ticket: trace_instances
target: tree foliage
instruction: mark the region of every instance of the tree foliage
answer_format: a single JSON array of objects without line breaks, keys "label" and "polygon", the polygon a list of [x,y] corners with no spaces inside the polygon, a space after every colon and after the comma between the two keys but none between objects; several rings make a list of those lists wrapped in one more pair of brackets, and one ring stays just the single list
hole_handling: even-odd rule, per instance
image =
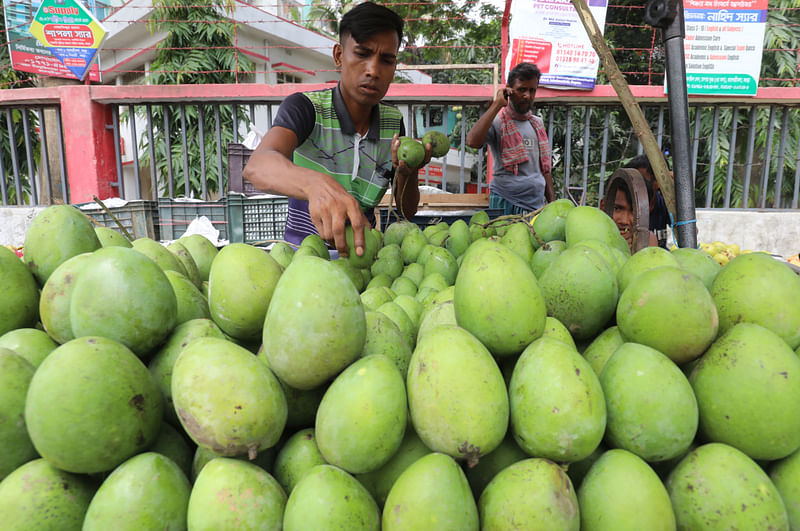
[{"label": "tree foliage", "polygon": [[[148,82],[157,85],[186,84],[222,84],[239,82],[246,74],[254,69],[252,61],[233,47],[235,40],[235,25],[225,16],[233,11],[233,0],[195,0],[188,3],[182,0],[153,0],[154,9],[149,22],[151,32],[162,31],[166,36],[158,45]],[[168,163],[171,164],[175,195],[183,195],[189,179],[189,196],[198,197],[204,193],[201,171],[201,158],[205,163],[206,186],[208,192],[224,192],[225,164],[221,176],[214,158],[219,146],[223,154],[234,137],[234,123],[247,122],[248,118],[243,109],[239,108],[234,121],[234,106],[195,105],[183,107],[185,118],[173,107],[153,105],[152,110],[155,157],[161,195],[170,191],[168,180]],[[140,140],[143,165],[150,165],[150,149],[148,137],[145,131]],[[184,151],[188,154],[188,176],[184,169]],[[137,111],[141,119],[146,116],[146,109],[139,107]],[[204,143],[200,144],[201,117]],[[220,140],[215,136],[218,124],[221,132]],[[171,153],[167,153],[167,136]],[[164,127],[165,119],[169,128]]]},{"label": "tree foliage", "polygon": [[[730,193],[729,207],[787,206],[792,199],[797,157],[787,155],[794,152],[800,138],[800,109],[788,106],[758,106],[752,117],[747,107],[742,107],[736,115],[735,127],[737,132],[735,145],[730,145],[730,134],[734,118],[733,106],[692,105],[690,111],[691,136],[695,134],[694,124],[700,122],[692,149],[697,149],[695,178],[697,207],[706,207],[709,187],[711,191],[709,207],[724,207],[726,193]],[[599,183],[623,163],[638,153],[638,144],[632,133],[632,126],[621,108],[599,108],[591,115],[588,141],[589,163],[585,165],[582,132],[586,110],[583,106],[563,107],[554,105],[546,110],[554,113],[554,178],[562,188],[569,172],[571,183],[582,182],[585,167],[587,174],[588,202],[596,204]],[[620,69],[629,84],[659,85],[663,83],[665,60],[660,31],[654,30],[643,22],[643,3],[622,0],[609,8],[604,36]],[[796,22],[796,0],[770,1],[759,86],[797,86],[800,40],[800,26]],[[607,110],[609,115],[606,175],[599,174],[604,125],[601,118]],[[641,106],[654,133],[658,126],[658,106]],[[572,113],[573,138],[570,145],[569,160],[566,160],[566,115]],[[671,127],[668,112],[664,112],[662,147],[669,144]],[[751,120],[755,123],[752,155],[747,158]],[[601,67],[597,83],[608,83]],[[787,156],[780,158],[781,138],[785,145]],[[728,166],[733,165],[730,185],[728,185]],[[775,118],[770,122],[771,110]]]}]

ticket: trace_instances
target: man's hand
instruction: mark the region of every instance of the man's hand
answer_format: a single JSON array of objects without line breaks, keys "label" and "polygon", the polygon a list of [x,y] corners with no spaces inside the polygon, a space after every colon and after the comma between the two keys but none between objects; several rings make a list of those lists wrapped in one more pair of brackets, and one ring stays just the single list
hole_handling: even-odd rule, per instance
[{"label": "man's hand", "polygon": [[308,202],[310,216],[322,239],[328,241],[333,241],[336,248],[340,255],[344,257],[348,256],[348,248],[345,234],[345,230],[348,220],[353,229],[354,245],[357,256],[363,256],[365,245],[364,230],[368,223],[357,200],[352,196],[338,183],[328,175],[324,175],[315,186],[315,193],[310,195]]},{"label": "man's hand", "polygon": [[425,155],[422,162],[418,167],[412,168],[398,158],[397,151],[400,144],[399,137],[395,135],[392,142],[391,152],[393,165],[396,169],[393,187],[396,205],[402,217],[407,218],[411,217],[416,213],[418,206],[420,197],[418,175],[419,169],[429,163],[432,155],[432,147],[430,143],[424,145]]},{"label": "man's hand", "polygon": [[545,191],[545,201],[546,203],[550,203],[554,201],[555,200],[554,193],[554,189],[551,181],[547,181],[549,182],[546,182]]},{"label": "man's hand", "polygon": [[498,89],[495,95],[493,103],[499,108],[505,107],[507,105],[510,94],[511,89],[508,87],[503,87]]},{"label": "man's hand", "polygon": [[429,163],[432,157],[432,145],[429,143],[424,145],[425,152],[425,156],[422,162],[418,167],[412,168],[407,165],[404,161],[399,160],[397,152],[400,144],[399,135],[395,134],[392,141],[391,148],[392,163],[395,168],[404,175],[415,175],[419,169],[423,167]]}]

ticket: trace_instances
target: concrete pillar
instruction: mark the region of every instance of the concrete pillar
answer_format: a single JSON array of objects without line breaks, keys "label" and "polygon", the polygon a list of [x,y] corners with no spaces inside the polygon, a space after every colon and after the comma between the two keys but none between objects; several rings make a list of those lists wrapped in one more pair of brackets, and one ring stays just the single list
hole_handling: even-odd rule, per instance
[{"label": "concrete pillar", "polygon": [[[45,171],[39,171],[40,176],[37,185],[39,197],[39,203],[47,205],[67,202],[62,192],[61,185],[61,145],[59,141],[58,123],[55,109],[45,108],[43,113],[44,123],[39,126],[45,131],[47,139],[47,148],[50,180],[51,195],[48,197]],[[44,76],[38,76],[37,86],[45,88],[49,87],[81,84],[78,80]]]},{"label": "concrete pillar", "polygon": [[94,102],[91,98],[91,85],[79,85],[77,86],[64,86],[59,89],[60,96],[67,171],[69,181],[70,203],[81,203],[93,201],[93,196],[103,199],[120,195],[116,188],[112,183],[116,181],[116,170],[113,132],[105,127],[113,122],[110,106]]}]

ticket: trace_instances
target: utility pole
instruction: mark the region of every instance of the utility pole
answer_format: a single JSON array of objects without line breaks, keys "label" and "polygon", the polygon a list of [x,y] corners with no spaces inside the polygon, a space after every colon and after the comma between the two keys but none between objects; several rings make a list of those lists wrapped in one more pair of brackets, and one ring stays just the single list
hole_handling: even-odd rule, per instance
[{"label": "utility pole", "polygon": [[690,160],[690,135],[684,49],[685,32],[682,0],[649,0],[646,7],[645,20],[648,24],[661,29],[666,55],[666,73],[672,135],[676,205],[673,229],[680,247],[697,247],[696,212],[695,205],[694,182]]}]

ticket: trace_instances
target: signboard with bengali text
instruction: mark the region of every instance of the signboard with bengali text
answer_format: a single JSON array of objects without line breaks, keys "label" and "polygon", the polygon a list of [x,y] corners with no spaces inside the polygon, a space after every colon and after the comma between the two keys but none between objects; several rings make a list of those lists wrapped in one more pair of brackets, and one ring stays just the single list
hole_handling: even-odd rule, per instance
[{"label": "signboard with bengali text", "polygon": [[687,77],[687,93],[692,94],[735,95],[756,95],[761,67],[768,4],[768,0],[684,0],[685,35],[684,48]]},{"label": "signboard with bengali text", "polygon": [[[47,76],[100,81],[99,67],[94,59],[105,35],[102,26],[84,5],[76,0],[3,0],[3,4],[11,63],[15,70]],[[32,29],[38,32],[35,36]]]}]

